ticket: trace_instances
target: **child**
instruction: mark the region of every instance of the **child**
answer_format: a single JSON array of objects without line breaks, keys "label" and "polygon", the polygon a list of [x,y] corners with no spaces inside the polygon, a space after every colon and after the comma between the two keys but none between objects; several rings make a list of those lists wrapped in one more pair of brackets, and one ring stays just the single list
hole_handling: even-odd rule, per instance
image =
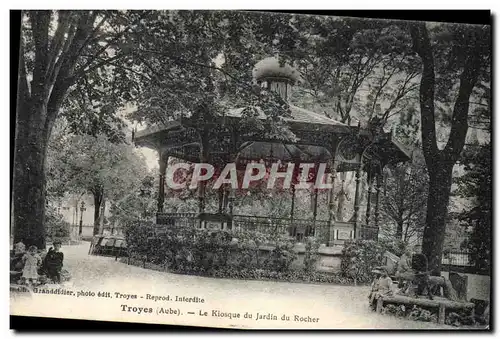
[{"label": "child", "polygon": [[21,239],[19,242],[14,245],[14,254],[17,255],[21,255],[25,253],[25,245]]},{"label": "child", "polygon": [[29,247],[27,254],[26,252],[23,257],[24,265],[22,277],[25,283],[32,285],[36,283],[38,279],[38,268],[41,262],[41,258],[37,252],[37,247],[33,245]]},{"label": "child", "polygon": [[44,270],[46,273],[48,278],[50,279],[55,283],[61,283],[61,271],[63,266],[63,262],[64,256],[62,252],[60,252],[61,242],[59,241],[54,241],[53,246],[49,250],[44,260]]},{"label": "child", "polygon": [[386,269],[382,267],[378,267],[371,272],[377,275],[371,286],[371,291],[369,297],[370,306],[374,309],[376,308],[376,299],[381,295],[393,295],[393,290],[392,279],[389,277]]}]

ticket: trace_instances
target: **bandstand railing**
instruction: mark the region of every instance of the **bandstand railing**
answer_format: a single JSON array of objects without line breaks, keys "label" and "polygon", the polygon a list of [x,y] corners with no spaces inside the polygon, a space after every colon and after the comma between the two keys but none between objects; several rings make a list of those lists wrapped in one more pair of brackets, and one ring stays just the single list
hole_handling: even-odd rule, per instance
[{"label": "bandstand railing", "polygon": [[341,244],[346,240],[357,238],[360,239],[377,239],[378,233],[378,228],[359,225],[359,228],[354,235],[354,222],[335,222],[333,228],[331,229],[328,221],[324,220],[296,219],[270,217],[243,215],[233,215],[230,222],[202,222],[198,213],[157,213],[157,224],[167,226],[202,227],[225,229],[230,229],[252,231],[269,234],[287,234],[293,237],[299,242],[303,241],[305,237],[314,236],[323,243],[329,243],[332,238],[334,244]]}]

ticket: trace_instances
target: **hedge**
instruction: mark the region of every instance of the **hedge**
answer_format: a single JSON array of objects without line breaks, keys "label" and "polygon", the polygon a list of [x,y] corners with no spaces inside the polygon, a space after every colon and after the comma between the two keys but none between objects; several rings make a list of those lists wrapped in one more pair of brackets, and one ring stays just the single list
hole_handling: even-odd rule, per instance
[{"label": "hedge", "polygon": [[198,229],[190,227],[170,227],[163,229],[161,234],[154,234],[157,227],[153,224],[133,224],[126,227],[125,235],[127,240],[129,256],[128,262],[150,268],[168,271],[174,273],[208,276],[221,278],[271,280],[297,282],[352,284],[352,279],[336,274],[316,272],[314,268],[319,257],[318,253],[319,241],[311,236],[305,239],[306,250],[304,254],[304,269],[292,269],[291,264],[298,257],[293,249],[295,240],[285,235],[271,235],[253,231],[229,230],[216,230]]},{"label": "hedge", "polygon": [[[201,229],[189,227],[169,227],[164,229],[160,235],[155,235],[155,225],[132,225],[126,228],[126,237],[130,255],[145,259],[149,262],[162,265],[176,271],[203,273],[210,270],[219,271],[224,269],[241,270],[245,269],[249,270],[262,269],[273,272],[288,272],[291,264],[297,257],[293,249],[293,239],[280,235],[271,236],[257,232]],[[269,250],[263,250],[260,246],[269,246]]]}]

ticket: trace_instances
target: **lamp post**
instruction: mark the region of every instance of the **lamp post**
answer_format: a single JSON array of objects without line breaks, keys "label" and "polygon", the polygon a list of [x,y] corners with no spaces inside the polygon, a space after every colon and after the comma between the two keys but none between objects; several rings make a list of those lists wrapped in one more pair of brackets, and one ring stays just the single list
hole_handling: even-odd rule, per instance
[{"label": "lamp post", "polygon": [[86,209],[85,207],[85,203],[83,200],[81,203],[80,210],[81,214],[80,212],[79,230],[79,236],[83,235],[82,234],[83,217],[83,213]]}]

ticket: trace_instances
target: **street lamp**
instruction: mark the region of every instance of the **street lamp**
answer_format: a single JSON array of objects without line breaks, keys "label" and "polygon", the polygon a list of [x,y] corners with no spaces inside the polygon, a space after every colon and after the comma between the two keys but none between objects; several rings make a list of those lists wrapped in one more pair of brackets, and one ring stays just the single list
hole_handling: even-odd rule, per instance
[{"label": "street lamp", "polygon": [[79,230],[79,236],[83,235],[82,234],[83,217],[83,213],[86,209],[85,207],[85,203],[83,200],[81,203],[80,210],[81,214],[80,212]]}]

